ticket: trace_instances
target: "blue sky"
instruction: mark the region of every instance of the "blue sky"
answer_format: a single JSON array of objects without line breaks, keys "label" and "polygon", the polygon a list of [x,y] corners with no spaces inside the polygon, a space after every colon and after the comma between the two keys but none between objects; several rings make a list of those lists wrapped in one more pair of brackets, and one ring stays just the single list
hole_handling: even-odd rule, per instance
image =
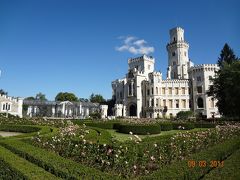
[{"label": "blue sky", "polygon": [[[211,0],[191,1],[184,0],[180,1],[174,0],[170,1],[146,0],[123,0],[119,1],[105,0],[35,0],[0,0],[0,68],[2,72],[0,80],[0,88],[4,89],[12,96],[28,97],[40,92],[45,93],[48,99],[53,100],[57,93],[61,91],[73,92],[79,97],[88,98],[91,93],[100,93],[106,98],[111,98],[111,81],[125,76],[127,72],[127,58],[139,56],[137,54],[145,51],[156,58],[155,69],[160,70],[165,77],[167,65],[167,56],[166,45],[169,40],[169,29],[181,25],[185,30],[185,38],[190,44],[189,56],[195,64],[210,63],[215,63],[224,44],[226,41],[234,50],[235,54],[240,55],[240,3],[236,0]],[[142,39],[143,51],[118,51],[126,37],[135,37],[134,42]]]}]

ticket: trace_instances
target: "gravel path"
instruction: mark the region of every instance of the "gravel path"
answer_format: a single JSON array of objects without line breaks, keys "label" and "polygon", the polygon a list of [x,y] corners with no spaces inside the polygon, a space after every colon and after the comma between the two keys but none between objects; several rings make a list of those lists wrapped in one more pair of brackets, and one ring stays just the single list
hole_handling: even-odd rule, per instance
[{"label": "gravel path", "polygon": [[0,131],[0,136],[5,137],[14,136],[19,135],[24,133],[14,132],[10,132]]}]

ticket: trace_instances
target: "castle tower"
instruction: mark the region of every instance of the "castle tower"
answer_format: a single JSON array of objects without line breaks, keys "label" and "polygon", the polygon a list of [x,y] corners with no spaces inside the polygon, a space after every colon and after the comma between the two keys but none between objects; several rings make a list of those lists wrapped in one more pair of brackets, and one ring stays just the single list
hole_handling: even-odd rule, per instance
[{"label": "castle tower", "polygon": [[170,79],[188,79],[188,69],[190,65],[188,54],[189,44],[185,41],[184,40],[184,31],[182,28],[178,27],[177,27],[170,30],[170,43],[167,44],[168,58],[168,71],[167,78]]}]

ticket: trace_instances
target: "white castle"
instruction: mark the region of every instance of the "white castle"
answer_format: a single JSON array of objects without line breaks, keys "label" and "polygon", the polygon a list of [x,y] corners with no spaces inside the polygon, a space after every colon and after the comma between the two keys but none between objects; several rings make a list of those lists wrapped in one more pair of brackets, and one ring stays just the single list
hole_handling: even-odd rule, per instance
[{"label": "white castle", "polygon": [[215,64],[203,64],[194,66],[192,62],[190,61],[188,56],[189,44],[184,39],[184,29],[177,27],[170,30],[170,43],[167,44],[168,58],[167,80],[162,80],[162,73],[154,70],[155,58],[144,55],[140,57],[128,59],[128,64],[129,68],[125,78],[116,80],[112,82],[113,96],[117,100],[114,108],[115,116],[133,117],[142,118],[155,118],[165,116],[175,116],[180,111],[187,111],[191,110],[198,114],[206,116],[208,118],[213,117],[219,117],[220,115],[216,106],[216,101],[213,97],[209,97],[207,93],[211,84],[210,78],[215,76],[215,72],[220,68]]}]

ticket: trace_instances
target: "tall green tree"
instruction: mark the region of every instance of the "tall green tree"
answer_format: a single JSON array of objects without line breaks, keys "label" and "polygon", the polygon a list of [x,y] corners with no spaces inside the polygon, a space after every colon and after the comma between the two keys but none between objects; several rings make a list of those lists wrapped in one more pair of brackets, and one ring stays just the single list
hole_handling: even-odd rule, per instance
[{"label": "tall green tree", "polygon": [[65,92],[60,92],[56,95],[55,100],[58,101],[78,101],[78,97],[73,93]]},{"label": "tall green tree", "polygon": [[104,103],[105,101],[105,100],[102,95],[98,94],[96,94],[92,93],[90,97],[90,102],[97,103]]},{"label": "tall green tree", "polygon": [[221,52],[219,60],[221,59],[221,61],[218,61],[220,66],[220,70],[216,73],[216,77],[213,80],[213,84],[210,88],[208,95],[214,97],[218,100],[217,104],[219,112],[223,115],[227,117],[240,117],[240,113],[239,109],[240,105],[240,62],[235,55],[231,49],[231,48],[226,46],[226,44]]},{"label": "tall green tree", "polygon": [[217,65],[218,64],[220,68],[223,68],[224,64],[228,65],[231,64],[238,59],[235,55],[233,49],[231,49],[229,45],[226,42],[225,44],[222,50],[221,49],[220,57],[218,59]]},{"label": "tall green tree", "polygon": [[0,94],[3,95],[8,95],[8,92],[7,92],[2,89],[0,89]]},{"label": "tall green tree", "polygon": [[36,95],[35,99],[38,100],[43,101],[47,101],[45,94],[44,94],[40,92],[37,94]]}]

